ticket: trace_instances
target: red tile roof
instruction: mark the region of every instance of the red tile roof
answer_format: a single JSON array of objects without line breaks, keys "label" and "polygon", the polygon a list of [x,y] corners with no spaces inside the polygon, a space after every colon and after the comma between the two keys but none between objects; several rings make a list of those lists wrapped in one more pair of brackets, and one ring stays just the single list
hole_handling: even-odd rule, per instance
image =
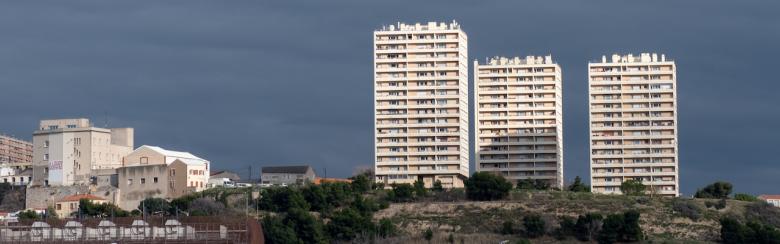
[{"label": "red tile roof", "polygon": [[759,195],[758,198],[765,200],[770,199],[780,199],[780,195]]},{"label": "red tile roof", "polygon": [[67,196],[63,198],[58,202],[62,202],[79,201],[80,199],[95,200],[104,200],[106,199],[102,198],[89,194],[77,194],[73,195]]}]

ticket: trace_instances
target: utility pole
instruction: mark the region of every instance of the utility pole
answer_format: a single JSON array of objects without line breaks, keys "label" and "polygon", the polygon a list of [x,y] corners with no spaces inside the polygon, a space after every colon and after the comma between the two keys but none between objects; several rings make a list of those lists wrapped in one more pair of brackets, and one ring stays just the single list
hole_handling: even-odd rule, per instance
[{"label": "utility pole", "polygon": [[248,166],[249,170],[249,175],[248,179],[251,183],[252,177],[252,166],[251,164]]}]

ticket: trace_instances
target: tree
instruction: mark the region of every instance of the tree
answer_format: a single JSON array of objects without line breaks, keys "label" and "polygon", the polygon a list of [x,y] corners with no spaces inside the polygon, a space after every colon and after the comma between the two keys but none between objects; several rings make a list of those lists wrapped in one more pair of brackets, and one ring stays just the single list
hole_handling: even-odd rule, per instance
[{"label": "tree", "polygon": [[511,235],[516,233],[514,226],[514,222],[510,220],[503,222],[500,232],[503,235]]},{"label": "tree", "polygon": [[351,184],[351,186],[353,191],[359,193],[364,193],[368,191],[372,188],[371,182],[369,178],[366,174],[360,174],[352,178],[354,179],[353,180]]},{"label": "tree", "polygon": [[545,234],[545,222],[540,216],[536,215],[528,215],[530,216],[525,216],[523,220],[526,233],[527,237],[534,238],[539,237]]},{"label": "tree", "polygon": [[423,181],[418,179],[418,180],[414,182],[414,190],[416,197],[423,197],[427,195],[427,190]]},{"label": "tree", "polygon": [[572,217],[566,216],[564,216],[560,218],[559,224],[559,228],[555,230],[554,234],[557,239],[560,240],[564,240],[569,236],[575,236],[576,232],[576,225],[575,221]]},{"label": "tree", "polygon": [[721,228],[721,241],[726,244],[737,243],[780,243],[780,231],[771,226],[761,224],[757,222],[749,222],[745,225],[741,224],[738,220],[730,217],[725,217],[720,220]]},{"label": "tree", "polygon": [[321,212],[329,210],[333,207],[327,198],[327,193],[322,185],[312,185],[302,190],[303,195],[305,200],[310,204],[310,210],[315,211]]},{"label": "tree", "polygon": [[581,182],[581,178],[578,176],[576,176],[573,183],[572,184],[568,186],[568,190],[574,192],[590,192],[590,187],[587,185]]},{"label": "tree", "polygon": [[86,199],[79,199],[79,211],[72,214],[81,214],[81,216],[98,217],[126,217],[130,215],[128,212],[111,203],[94,203],[90,200]]},{"label": "tree", "polygon": [[550,189],[550,185],[548,181],[540,179],[536,179],[534,182],[534,189],[539,190],[548,190]]},{"label": "tree", "polygon": [[516,188],[520,190],[530,190],[534,189],[534,180],[533,180],[529,178],[525,179],[522,179],[517,181]]},{"label": "tree", "polygon": [[719,199],[728,198],[731,192],[733,187],[731,183],[719,181],[712,184],[708,185],[702,189],[697,190],[695,194],[695,198],[702,198]]},{"label": "tree", "polygon": [[137,208],[139,210],[143,213],[150,214],[156,214],[161,213],[163,214],[169,211],[171,205],[165,199],[159,198],[147,198],[140,202]]},{"label": "tree", "polygon": [[734,200],[745,201],[749,202],[753,202],[758,201],[758,198],[752,195],[748,194],[740,193],[738,193],[734,195]]},{"label": "tree", "polygon": [[396,235],[397,231],[396,227],[390,219],[386,218],[381,218],[383,219],[380,219],[378,224],[377,231],[378,235],[383,238],[387,238]]},{"label": "tree", "polygon": [[410,201],[414,199],[414,189],[411,185],[407,184],[397,184],[393,183],[392,186],[392,190],[389,194],[389,198],[396,202],[406,202]]},{"label": "tree", "polygon": [[268,216],[263,219],[262,224],[265,240],[268,244],[303,244],[304,242],[298,238],[293,228],[283,223],[282,219],[278,217],[272,216]]},{"label": "tree", "polygon": [[326,229],[333,239],[345,241],[350,241],[361,235],[367,235],[373,233],[373,229],[374,225],[371,221],[370,216],[366,216],[361,214],[356,210],[352,208],[346,208],[346,209],[336,212],[329,223],[327,224]]},{"label": "tree", "polygon": [[642,182],[635,180],[631,179],[626,181],[621,184],[620,189],[623,194],[630,196],[640,196],[645,194],[646,186],[642,184]]},{"label": "tree", "polygon": [[641,227],[639,223],[640,213],[636,210],[629,210],[624,213],[624,218],[623,216],[624,223],[623,227],[621,231],[621,235],[620,240],[627,242],[635,242],[643,239],[643,235]]},{"label": "tree", "polygon": [[436,180],[433,184],[432,191],[439,192],[445,191],[444,190],[441,180],[440,182],[440,180]]},{"label": "tree", "polygon": [[623,215],[619,214],[609,214],[603,223],[602,228],[598,235],[597,239],[599,243],[616,243],[619,239],[620,233],[623,226],[624,218],[623,220]]},{"label": "tree", "polygon": [[590,213],[585,215],[580,215],[577,220],[575,227],[575,231],[577,239],[584,241],[588,241],[593,240],[597,233],[600,231],[603,217],[600,214]]},{"label": "tree", "polygon": [[327,243],[326,235],[323,229],[322,223],[309,214],[310,213],[305,210],[295,207],[289,209],[287,215],[284,220],[284,223],[288,226],[292,227],[299,238],[305,243]]},{"label": "tree", "polygon": [[464,182],[467,197],[472,200],[485,201],[502,199],[507,196],[512,187],[512,184],[501,176],[488,172],[477,172]]}]

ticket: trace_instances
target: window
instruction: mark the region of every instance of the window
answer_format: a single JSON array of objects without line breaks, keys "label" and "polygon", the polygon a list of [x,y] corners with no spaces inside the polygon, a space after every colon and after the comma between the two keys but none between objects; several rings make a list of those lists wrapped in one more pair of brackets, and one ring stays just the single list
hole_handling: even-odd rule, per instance
[{"label": "window", "polygon": [[148,157],[141,157],[140,160],[140,164],[148,164]]},{"label": "window", "polygon": [[58,126],[56,125],[52,125],[48,127],[50,131],[51,130],[55,130],[58,129]]},{"label": "window", "polygon": [[153,179],[153,183],[158,183],[158,177],[154,177]]},{"label": "window", "polygon": [[141,178],[140,180],[140,184],[145,184],[145,178]]},{"label": "window", "polygon": [[133,179],[127,179],[127,185],[132,185],[133,181]]},{"label": "window", "polygon": [[58,203],[57,205],[56,203],[56,207],[55,210],[61,210],[62,209],[62,205]]},{"label": "window", "polygon": [[50,143],[47,139],[44,143],[44,148],[48,148]]},{"label": "window", "polygon": [[45,160],[49,160],[49,154],[44,154],[43,159]]}]

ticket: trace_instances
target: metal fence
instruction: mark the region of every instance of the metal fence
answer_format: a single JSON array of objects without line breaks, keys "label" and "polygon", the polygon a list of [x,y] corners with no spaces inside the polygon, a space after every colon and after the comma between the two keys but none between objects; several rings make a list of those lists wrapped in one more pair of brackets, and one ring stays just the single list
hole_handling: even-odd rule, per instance
[{"label": "metal fence", "polygon": [[262,230],[257,220],[241,218],[232,219],[217,217],[188,217],[176,219],[156,218],[124,218],[104,219],[56,220],[8,224],[0,227],[0,243],[216,243],[262,243]]}]

